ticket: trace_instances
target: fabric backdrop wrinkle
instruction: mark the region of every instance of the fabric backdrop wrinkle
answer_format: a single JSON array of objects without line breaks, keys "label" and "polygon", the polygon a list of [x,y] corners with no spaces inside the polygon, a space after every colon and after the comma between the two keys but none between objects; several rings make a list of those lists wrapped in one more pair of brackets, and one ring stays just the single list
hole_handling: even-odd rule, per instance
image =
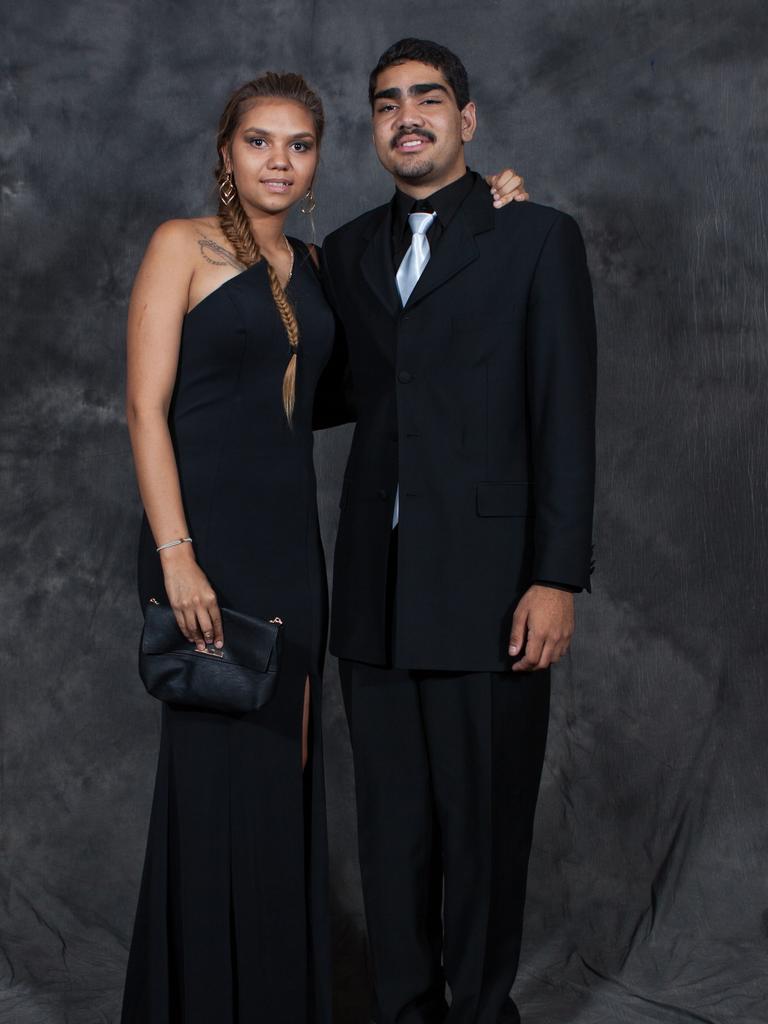
[{"label": "fabric backdrop wrinkle", "polygon": [[[598,476],[593,594],[579,596],[573,652],[554,669],[551,726],[531,863],[523,956],[515,992],[527,1024],[764,1024],[768,1022],[765,624],[768,268],[768,205],[765,201],[768,74],[763,0],[610,3],[604,0],[411,4],[396,0],[381,9],[347,0],[168,5],[81,0],[51,6],[29,0],[3,12],[1,191],[3,343],[0,550],[2,617],[0,731],[0,1024],[116,1024],[147,829],[159,734],[159,706],[145,695],[135,669],[140,615],[134,587],[139,508],[123,411],[125,314],[133,275],[152,230],[164,219],[214,210],[215,125],[230,88],[268,68],[301,70],[325,100],[328,124],[317,185],[316,237],[388,197],[392,189],[371,147],[366,77],[383,48],[405,34],[438,39],[465,59],[480,116],[468,163],[484,173],[511,165],[523,172],[535,200],[570,211],[583,228],[593,278],[599,334]],[[350,754],[335,662],[327,668],[325,720],[338,1024],[364,1024],[368,1018],[365,940],[357,861]],[[320,512],[327,553],[332,551],[349,429],[317,437]],[[296,214],[288,230],[311,241],[312,225]]]}]

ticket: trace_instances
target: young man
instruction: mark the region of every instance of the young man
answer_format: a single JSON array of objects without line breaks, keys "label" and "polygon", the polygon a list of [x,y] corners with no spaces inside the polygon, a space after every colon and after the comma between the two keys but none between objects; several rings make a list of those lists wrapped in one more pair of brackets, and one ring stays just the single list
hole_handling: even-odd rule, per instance
[{"label": "young man", "polygon": [[334,570],[331,650],[338,658],[354,755],[362,878],[379,1024],[500,1024],[521,1019],[509,993],[517,969],[528,856],[547,731],[550,665],[565,654],[574,628],[573,591],[589,589],[594,469],[595,331],[590,282],[580,230],[569,215],[527,202],[493,210],[484,181],[465,167],[464,146],[475,135],[476,117],[464,68],[457,56],[435,43],[406,39],[387,49],[370,77],[375,150],[397,186],[392,201],[330,234],[323,249],[327,288],[343,329],[356,428],[343,488]]}]

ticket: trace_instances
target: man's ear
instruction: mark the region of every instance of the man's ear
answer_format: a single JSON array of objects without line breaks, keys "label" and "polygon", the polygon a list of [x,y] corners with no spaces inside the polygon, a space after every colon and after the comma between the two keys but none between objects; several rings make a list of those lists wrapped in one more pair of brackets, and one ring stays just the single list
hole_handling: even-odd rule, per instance
[{"label": "man's ear", "polygon": [[461,120],[461,134],[462,140],[464,143],[471,141],[474,136],[477,126],[477,116],[476,105],[470,100],[460,112]]}]

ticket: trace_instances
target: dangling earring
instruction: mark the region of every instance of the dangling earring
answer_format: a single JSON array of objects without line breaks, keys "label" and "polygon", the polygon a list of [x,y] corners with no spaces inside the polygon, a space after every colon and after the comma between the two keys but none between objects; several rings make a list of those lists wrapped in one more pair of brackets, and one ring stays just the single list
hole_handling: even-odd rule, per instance
[{"label": "dangling earring", "polygon": [[316,208],[316,200],[311,186],[305,195],[299,208],[299,213],[306,215],[312,214]]},{"label": "dangling earring", "polygon": [[219,184],[219,194],[222,203],[227,207],[232,203],[236,196],[236,189],[232,180],[230,172],[226,172],[224,177]]}]

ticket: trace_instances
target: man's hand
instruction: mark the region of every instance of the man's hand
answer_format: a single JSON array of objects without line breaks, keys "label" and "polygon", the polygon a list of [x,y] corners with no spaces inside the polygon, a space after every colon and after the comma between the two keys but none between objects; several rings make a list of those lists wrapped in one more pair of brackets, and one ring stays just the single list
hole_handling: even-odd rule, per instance
[{"label": "man's hand", "polygon": [[486,176],[485,179],[491,190],[494,207],[501,208],[513,201],[525,201],[531,199],[525,188],[525,180],[512,169],[506,169],[496,174]]},{"label": "man's hand", "polygon": [[514,612],[510,637],[509,654],[514,657],[524,650],[524,656],[512,666],[512,671],[531,671],[546,668],[557,661],[567,652],[574,630],[574,599],[571,593],[542,585],[534,584],[523,595]]}]

